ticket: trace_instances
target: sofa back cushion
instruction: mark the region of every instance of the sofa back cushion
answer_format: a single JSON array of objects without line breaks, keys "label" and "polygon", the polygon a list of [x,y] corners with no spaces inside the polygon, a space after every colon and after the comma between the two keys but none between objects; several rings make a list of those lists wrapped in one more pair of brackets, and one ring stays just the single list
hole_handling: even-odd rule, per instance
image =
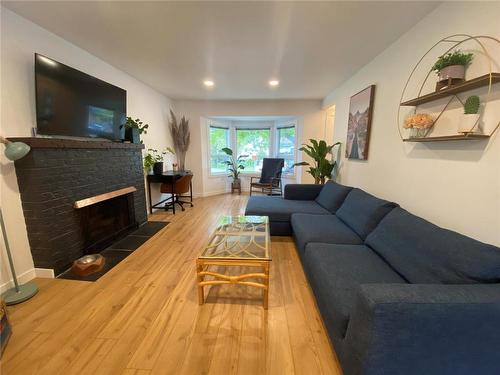
[{"label": "sofa back cushion", "polygon": [[345,186],[339,184],[332,181],[328,181],[323,187],[319,194],[315,200],[321,206],[329,211],[334,214],[337,210],[342,204],[348,194],[353,188]]},{"label": "sofa back cushion", "polygon": [[363,239],[365,239],[370,232],[372,232],[385,215],[397,206],[397,204],[377,198],[359,189],[353,188],[349,193],[341,206],[336,212],[337,216]]},{"label": "sofa back cushion", "polygon": [[398,272],[411,283],[434,283],[453,284],[476,283],[500,283],[500,248],[480,242],[455,232],[441,228],[400,208],[396,208],[387,215],[367,238],[365,242]]}]

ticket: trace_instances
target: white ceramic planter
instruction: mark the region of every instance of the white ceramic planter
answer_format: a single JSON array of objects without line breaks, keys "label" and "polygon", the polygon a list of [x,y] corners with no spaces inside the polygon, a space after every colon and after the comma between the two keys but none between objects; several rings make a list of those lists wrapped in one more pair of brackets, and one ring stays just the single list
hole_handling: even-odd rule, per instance
[{"label": "white ceramic planter", "polygon": [[479,124],[479,120],[480,114],[463,114],[460,118],[458,130],[459,133],[481,133],[480,127]]}]

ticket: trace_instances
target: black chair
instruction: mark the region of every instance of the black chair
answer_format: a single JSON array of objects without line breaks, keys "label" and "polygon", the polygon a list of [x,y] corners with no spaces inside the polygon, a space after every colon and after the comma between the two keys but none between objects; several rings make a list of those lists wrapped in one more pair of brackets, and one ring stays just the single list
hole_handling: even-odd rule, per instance
[{"label": "black chair", "polygon": [[[250,196],[255,188],[259,191],[268,195],[282,195],[282,181],[281,183],[282,170],[284,166],[284,159],[280,158],[264,158],[262,171],[260,177],[251,177],[250,186]],[[259,182],[254,182],[254,179],[259,179]]]}]

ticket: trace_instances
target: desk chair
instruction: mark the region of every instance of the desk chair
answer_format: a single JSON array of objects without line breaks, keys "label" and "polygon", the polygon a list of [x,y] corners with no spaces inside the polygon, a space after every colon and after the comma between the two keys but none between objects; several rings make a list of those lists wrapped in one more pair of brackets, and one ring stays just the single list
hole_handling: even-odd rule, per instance
[{"label": "desk chair", "polygon": [[[261,175],[260,177],[251,177],[250,186],[250,196],[254,188],[268,195],[282,195],[282,181],[281,183],[282,170],[284,166],[284,158],[263,158],[263,165]],[[260,180],[258,182],[254,182],[253,180],[258,178]]]},{"label": "desk chair", "polygon": [[172,197],[170,202],[165,203],[164,207],[166,211],[172,208],[175,214],[174,204],[177,204],[181,207],[182,211],[185,211],[184,204],[190,204],[193,208],[192,198],[188,201],[181,200],[184,198],[191,198],[186,196],[182,196],[190,191],[190,187],[193,175],[185,175],[176,180],[173,185],[168,183],[162,183],[160,187],[161,193],[167,194],[171,194]]}]

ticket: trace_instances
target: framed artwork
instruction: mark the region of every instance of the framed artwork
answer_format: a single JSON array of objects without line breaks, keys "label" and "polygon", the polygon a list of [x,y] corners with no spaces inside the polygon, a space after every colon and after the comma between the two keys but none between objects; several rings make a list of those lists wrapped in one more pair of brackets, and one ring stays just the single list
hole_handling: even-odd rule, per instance
[{"label": "framed artwork", "polygon": [[350,100],[348,127],[346,145],[346,157],[350,159],[367,160],[368,154],[370,130],[372,118],[373,102],[374,101],[375,85],[372,85],[352,96]]}]

